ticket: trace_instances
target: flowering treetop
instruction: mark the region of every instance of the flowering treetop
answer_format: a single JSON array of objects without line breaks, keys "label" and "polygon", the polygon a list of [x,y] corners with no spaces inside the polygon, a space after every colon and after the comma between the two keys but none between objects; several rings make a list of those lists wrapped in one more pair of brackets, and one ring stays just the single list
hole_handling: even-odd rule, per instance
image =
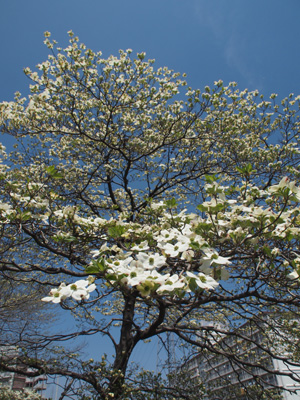
[{"label": "flowering treetop", "polygon": [[[235,321],[266,311],[294,310],[299,304],[300,253],[299,124],[299,97],[290,96],[277,105],[275,94],[267,101],[257,92],[239,91],[234,83],[224,86],[220,80],[202,92],[188,87],[183,77],[166,68],[154,68],[154,62],[141,53],[134,58],[131,50],[120,51],[119,57],[111,56],[106,59],[86,47],[70,32],[70,45],[65,49],[59,48],[47,32],[45,42],[51,52],[47,61],[38,65],[38,73],[26,68],[25,72],[31,82],[28,100],[17,93],[14,101],[0,103],[0,130],[15,137],[16,149],[7,156],[2,145],[0,171],[1,272],[26,282],[34,282],[51,289],[42,301],[57,303],[75,313],[84,321],[81,334],[100,333],[111,340],[116,352],[112,368],[119,376],[100,374],[98,367],[78,375],[50,362],[36,361],[35,367],[50,374],[62,373],[85,381],[100,393],[97,382],[107,389],[102,398],[113,391],[116,395],[121,388],[115,386],[115,379],[123,380],[131,353],[138,342],[171,331],[186,342],[216,351],[215,338],[203,342],[201,332],[206,329],[203,320]],[[112,326],[120,324],[120,339],[115,339]]]}]

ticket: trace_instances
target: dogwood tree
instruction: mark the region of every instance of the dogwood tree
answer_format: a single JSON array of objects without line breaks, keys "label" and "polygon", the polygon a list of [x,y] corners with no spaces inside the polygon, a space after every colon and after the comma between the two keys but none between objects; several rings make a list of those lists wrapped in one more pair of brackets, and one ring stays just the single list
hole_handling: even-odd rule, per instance
[{"label": "dogwood tree", "polygon": [[[78,330],[69,330],[67,324],[62,332],[34,335],[19,333],[20,360],[32,368],[32,374],[60,375],[67,378],[62,397],[82,394],[84,399],[192,398],[192,393],[174,384],[159,382],[147,373],[133,374],[129,368],[132,352],[139,343],[171,332],[194,351],[219,352],[251,374],[259,384],[266,384],[254,368],[269,371],[260,361],[219,346],[218,341],[226,334],[235,335],[234,327],[255,316],[263,321],[265,312],[277,319],[287,314],[285,329],[257,324],[271,340],[275,336],[289,346],[289,353],[280,352],[273,342],[260,345],[262,354],[272,354],[290,366],[282,373],[300,381],[292,367],[297,364],[298,339],[294,332],[294,315],[298,313],[300,264],[299,241],[300,236],[299,141],[299,97],[290,96],[278,103],[274,94],[267,101],[256,91],[238,90],[234,82],[226,86],[220,81],[202,91],[188,87],[183,77],[167,68],[155,68],[153,60],[146,60],[144,52],[133,56],[129,49],[107,59],[87,48],[70,32],[70,45],[64,49],[60,49],[47,31],[45,42],[50,51],[48,60],[38,65],[36,73],[26,68],[25,73],[31,81],[28,99],[16,92],[15,101],[0,103],[0,131],[15,138],[15,150],[8,155],[2,145],[0,218],[1,224],[1,270],[28,285],[36,284],[48,291],[40,300],[73,315],[79,321]],[[113,357],[95,352],[94,360],[82,359],[68,348],[68,341],[80,336],[107,337],[112,342]],[[66,343],[66,349],[56,346]],[[214,327],[208,322],[219,322]]]},{"label": "dogwood tree", "polygon": [[49,307],[41,307],[40,299],[46,291],[33,281],[29,287],[27,282],[23,282],[17,277],[9,272],[2,272],[0,275],[0,289],[1,293],[0,306],[0,348],[9,342],[12,345],[18,345],[18,333],[21,331],[29,333],[40,331],[42,321],[50,323],[43,325],[43,331],[48,324],[48,328],[54,322],[54,318],[50,322]]},{"label": "dogwood tree", "polygon": [[0,386],[0,391],[1,399],[6,400],[42,400],[42,397],[38,394],[34,392],[27,390],[26,389],[21,391],[19,390],[12,390],[8,388]]}]

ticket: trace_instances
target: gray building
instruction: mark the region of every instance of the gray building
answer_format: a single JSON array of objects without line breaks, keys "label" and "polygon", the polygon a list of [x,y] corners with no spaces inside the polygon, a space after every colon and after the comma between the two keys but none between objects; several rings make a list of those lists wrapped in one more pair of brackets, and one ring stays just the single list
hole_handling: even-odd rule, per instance
[{"label": "gray building", "polygon": [[[281,341],[271,332],[266,333],[267,329],[263,329],[263,318],[253,319],[240,326],[233,334],[223,334],[220,325],[214,324],[217,332],[213,333],[214,323],[203,324],[210,328],[210,344],[215,345],[216,353],[203,351],[187,361],[181,368],[186,371],[195,385],[204,385],[207,392],[206,400],[258,399],[262,393],[269,393],[271,399],[294,400],[300,399],[300,383],[291,378],[291,374],[300,380],[300,366],[293,365],[283,359],[288,358],[288,354]],[[265,351],[272,348],[271,352]],[[271,356],[276,353],[276,357]],[[286,390],[276,389],[281,388]]]},{"label": "gray building", "polygon": [[[28,377],[19,373],[0,370],[0,386],[4,386],[12,390],[16,390],[29,389],[39,393],[42,397],[45,392],[46,388],[47,378],[44,374],[36,377]],[[12,366],[16,365],[17,363],[18,350],[14,347],[0,347],[0,357],[6,361],[10,360]],[[31,370],[28,368],[29,372]]]}]

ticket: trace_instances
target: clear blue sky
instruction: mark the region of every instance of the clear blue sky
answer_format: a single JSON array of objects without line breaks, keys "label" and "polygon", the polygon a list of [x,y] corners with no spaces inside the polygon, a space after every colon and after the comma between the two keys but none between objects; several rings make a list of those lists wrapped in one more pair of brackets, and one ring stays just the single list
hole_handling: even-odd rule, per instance
[{"label": "clear blue sky", "polygon": [[[47,58],[48,50],[43,43],[43,32],[49,30],[62,47],[67,44],[67,31],[71,30],[89,47],[96,51],[101,50],[105,56],[117,53],[119,49],[132,48],[134,52],[146,51],[148,58],[156,58],[157,66],[167,66],[175,71],[187,73],[187,79],[190,86],[201,89],[206,85],[212,85],[215,80],[222,79],[225,83],[237,81],[240,89],[247,88],[251,90],[257,89],[267,96],[276,92],[281,98],[291,93],[300,94],[300,65],[300,0],[153,0],[149,1],[133,0],[0,0],[0,52],[1,56],[0,71],[0,101],[12,100],[14,92],[20,90],[24,95],[28,94],[28,80],[23,73],[23,68],[28,66],[32,68]],[[152,359],[154,366],[156,355],[156,342],[137,352],[136,358]]]},{"label": "clear blue sky", "polygon": [[26,95],[28,82],[22,72],[23,67],[33,67],[38,63],[46,59],[48,50],[43,44],[43,32],[48,30],[63,47],[67,41],[67,31],[71,29],[89,47],[96,51],[101,49],[105,55],[116,54],[119,49],[131,48],[136,52],[145,51],[150,58],[156,58],[158,66],[167,66],[179,72],[187,72],[189,84],[194,88],[202,88],[216,80],[237,81],[240,88],[258,89],[267,95],[276,91],[281,98],[291,92],[299,93],[300,29],[300,0],[254,0],[250,1],[238,0],[111,0],[50,0],[0,0],[0,52],[2,59],[0,66],[0,100],[12,100],[14,91],[19,90]]}]

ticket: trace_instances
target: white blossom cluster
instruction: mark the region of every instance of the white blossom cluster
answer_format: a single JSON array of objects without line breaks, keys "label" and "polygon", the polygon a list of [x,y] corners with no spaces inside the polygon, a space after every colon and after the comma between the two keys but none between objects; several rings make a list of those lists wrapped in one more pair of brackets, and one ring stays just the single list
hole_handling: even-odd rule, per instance
[{"label": "white blossom cluster", "polygon": [[41,395],[31,390],[26,389],[20,390],[13,390],[7,387],[1,385],[0,390],[0,398],[6,400],[42,400],[42,399]]},{"label": "white blossom cluster", "polygon": [[[92,273],[100,273],[109,285],[134,288],[144,297],[156,295],[167,296],[178,296],[182,297],[191,292],[196,293],[214,290],[219,286],[219,280],[227,280],[230,275],[228,268],[232,264],[230,258],[219,254],[198,231],[199,224],[205,224],[224,242],[231,240],[235,243],[249,242],[255,244],[257,240],[257,229],[267,235],[284,239],[288,234],[299,235],[299,228],[293,226],[293,216],[299,212],[298,207],[284,211],[280,210],[276,211],[269,207],[267,198],[265,207],[251,203],[247,205],[236,200],[226,200],[225,189],[216,182],[212,185],[208,184],[206,189],[212,195],[211,199],[204,202],[198,209],[206,212],[206,217],[187,213],[185,209],[178,214],[172,215],[166,212],[166,205],[162,202],[151,204],[151,209],[160,214],[159,224],[149,225],[141,225],[125,222],[121,219],[115,220],[97,219],[97,223],[103,228],[107,225],[121,230],[120,236],[129,239],[133,233],[136,241],[126,247],[115,244],[111,247],[106,243],[98,250],[91,251],[94,259],[91,263]],[[42,300],[58,303],[68,297],[78,300],[88,299],[90,294],[96,287],[89,277],[86,281],[80,280],[71,285],[62,284],[58,289],[53,289],[48,297]],[[285,197],[297,203],[300,199],[300,189],[285,177],[276,185],[271,186],[267,191],[260,191],[260,196],[272,196]],[[286,274],[288,279],[298,279],[299,275],[297,271],[300,267],[300,255],[292,261],[293,271]],[[85,220],[74,217],[76,221],[95,227],[95,222],[89,219],[89,223]],[[70,210],[56,213],[61,219],[66,218],[70,214]],[[270,252],[272,257],[281,255],[279,249],[275,248]],[[109,233],[102,236],[109,241]],[[172,264],[175,269],[181,268],[180,272],[172,270]],[[146,235],[148,239],[140,239]],[[290,265],[285,260],[284,265]],[[73,209],[72,216],[76,215]]]},{"label": "white blossom cluster", "polygon": [[66,298],[71,297],[77,301],[86,300],[90,298],[90,293],[96,289],[96,286],[93,282],[94,278],[89,276],[87,280],[79,280],[71,284],[67,285],[63,283],[56,289],[51,289],[49,296],[43,298],[42,301],[48,302],[59,303],[63,300],[68,299]]}]

